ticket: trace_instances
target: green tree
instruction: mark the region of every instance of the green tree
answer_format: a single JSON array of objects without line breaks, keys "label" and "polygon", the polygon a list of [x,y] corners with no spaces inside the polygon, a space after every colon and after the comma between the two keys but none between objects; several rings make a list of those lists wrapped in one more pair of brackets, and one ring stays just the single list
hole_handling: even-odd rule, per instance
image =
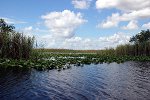
[{"label": "green tree", "polygon": [[0,19],[0,33],[2,34],[10,32],[12,32],[15,27],[13,25],[9,25],[3,20],[5,19]]},{"label": "green tree", "polygon": [[134,42],[132,43],[138,44],[146,42],[149,42],[150,38],[150,30],[148,28],[147,30],[143,30],[139,33],[131,38],[130,39],[129,43],[130,42]]},{"label": "green tree", "polygon": [[150,31],[148,28],[147,30],[143,30],[139,33],[132,37],[131,37],[129,42],[134,43],[135,53],[135,55],[150,55],[149,50],[150,36]]}]

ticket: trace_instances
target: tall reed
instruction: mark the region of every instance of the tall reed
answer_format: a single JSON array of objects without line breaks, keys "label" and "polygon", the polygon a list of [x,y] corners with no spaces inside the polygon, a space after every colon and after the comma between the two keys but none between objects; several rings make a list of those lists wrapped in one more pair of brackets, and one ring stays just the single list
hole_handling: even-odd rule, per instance
[{"label": "tall reed", "polygon": [[15,29],[15,27],[11,25],[9,25],[2,19],[0,19],[0,57],[3,58],[21,59],[28,59],[30,56],[32,51],[34,40],[34,38],[32,37],[28,37],[24,35],[23,34],[23,33],[16,32],[14,29]]}]

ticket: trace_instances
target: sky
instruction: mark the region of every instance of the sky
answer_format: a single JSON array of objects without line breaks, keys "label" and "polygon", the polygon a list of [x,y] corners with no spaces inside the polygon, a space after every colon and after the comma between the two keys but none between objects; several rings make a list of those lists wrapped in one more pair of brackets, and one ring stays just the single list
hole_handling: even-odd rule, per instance
[{"label": "sky", "polygon": [[34,36],[37,42],[39,48],[47,48],[70,49],[96,49],[94,50],[115,47],[118,45],[125,44],[129,43],[130,37],[138,33],[142,30],[150,29],[150,0],[1,0],[0,3],[1,7],[0,8],[0,18],[2,18],[9,24],[13,24],[16,28],[16,30],[23,33],[28,36]]}]

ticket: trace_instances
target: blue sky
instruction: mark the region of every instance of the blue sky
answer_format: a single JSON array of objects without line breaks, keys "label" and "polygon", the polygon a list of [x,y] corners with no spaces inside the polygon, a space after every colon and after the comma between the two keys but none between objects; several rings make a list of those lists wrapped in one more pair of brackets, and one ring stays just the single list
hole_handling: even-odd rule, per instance
[{"label": "blue sky", "polygon": [[118,0],[1,0],[0,14],[0,18],[4,19],[10,24],[14,24],[14,25],[18,31],[23,32],[27,35],[31,36],[35,35],[36,39],[40,45],[39,46],[43,44],[45,48],[56,48],[77,49],[103,49],[107,47],[116,47],[117,45],[129,43],[128,42],[131,36],[134,35],[143,29],[150,29],[150,0],[122,0],[124,1]]}]

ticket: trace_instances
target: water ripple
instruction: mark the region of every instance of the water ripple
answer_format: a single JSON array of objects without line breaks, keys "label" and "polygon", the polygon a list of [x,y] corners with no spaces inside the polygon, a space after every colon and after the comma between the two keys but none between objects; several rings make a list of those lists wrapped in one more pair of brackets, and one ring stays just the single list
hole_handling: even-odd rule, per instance
[{"label": "water ripple", "polygon": [[29,99],[35,100],[39,99],[50,100],[148,100],[150,97],[150,63],[148,62],[128,62],[120,64],[113,63],[109,64],[87,65],[84,66],[86,67],[75,67],[75,66],[70,69],[64,70],[59,72],[55,70],[45,71],[39,72],[35,70],[22,71],[20,72],[12,71],[0,72],[0,96],[1,100],[16,99],[31,100]]}]

